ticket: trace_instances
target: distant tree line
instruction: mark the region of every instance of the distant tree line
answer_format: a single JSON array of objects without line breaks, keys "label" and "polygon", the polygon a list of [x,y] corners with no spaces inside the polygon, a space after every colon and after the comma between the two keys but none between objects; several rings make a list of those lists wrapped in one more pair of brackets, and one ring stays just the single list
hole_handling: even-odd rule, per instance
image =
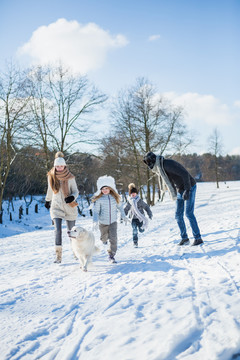
[{"label": "distant tree line", "polygon": [[[22,70],[11,64],[0,75],[0,224],[2,220],[2,199],[11,199],[16,196],[23,197],[27,195],[42,194],[46,193],[46,173],[52,166],[56,151],[63,151],[70,169],[76,177],[80,192],[88,201],[95,190],[97,177],[106,174],[111,175],[115,178],[119,191],[124,194],[130,181],[140,189],[140,195],[145,197],[148,203],[152,205],[156,202],[157,179],[142,162],[143,154],[149,151],[153,151],[160,155],[175,158],[180,162],[200,181],[214,181],[239,180],[239,157],[235,156],[221,157],[219,135],[216,131],[209,141],[210,153],[202,155],[185,155],[194,140],[187,129],[184,119],[184,109],[172,104],[164,98],[150,81],[144,78],[138,78],[134,85],[119,91],[118,95],[110,99],[89,82],[88,77],[74,74],[60,64],[54,68],[38,66]],[[104,109],[111,127],[108,134],[94,131],[98,111]],[[83,153],[81,149],[83,143],[98,144],[98,154]]]},{"label": "distant tree line", "polygon": [[[142,161],[142,155],[139,159],[139,169],[133,164],[133,157],[129,159],[119,159],[119,155],[106,155],[103,148],[102,153],[98,156],[86,153],[65,153],[65,157],[69,167],[76,177],[77,182],[80,194],[88,200],[96,190],[96,182],[98,177],[105,174],[111,175],[115,178],[118,189],[123,195],[127,191],[127,187],[130,182],[136,182],[138,187],[144,192],[144,188],[147,182],[146,171],[146,166]],[[6,184],[4,195],[4,199],[10,199],[18,197],[22,198],[28,195],[38,195],[45,194],[47,189],[47,173],[44,164],[44,157],[41,150],[29,146],[20,150],[11,168]],[[209,153],[200,155],[194,154],[180,155],[165,155],[179,162],[187,169],[198,182],[216,182],[215,165],[215,156]],[[228,156],[219,156],[218,160],[219,168],[219,181],[225,181],[240,180],[240,156]],[[55,152],[49,154],[52,165],[53,164]],[[135,181],[139,172],[142,183],[138,183]]]}]

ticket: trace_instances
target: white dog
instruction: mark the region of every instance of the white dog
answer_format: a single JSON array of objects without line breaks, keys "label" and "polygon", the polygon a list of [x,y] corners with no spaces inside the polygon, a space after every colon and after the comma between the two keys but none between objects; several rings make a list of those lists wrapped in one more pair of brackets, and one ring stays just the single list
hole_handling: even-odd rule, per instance
[{"label": "white dog", "polygon": [[81,227],[74,226],[71,230],[67,232],[69,237],[71,238],[72,249],[77,258],[79,259],[81,268],[84,270],[82,271],[87,271],[87,267],[89,262],[91,262],[92,256],[93,254],[99,252],[97,251],[101,251],[95,246],[95,241],[94,234],[91,232]]}]

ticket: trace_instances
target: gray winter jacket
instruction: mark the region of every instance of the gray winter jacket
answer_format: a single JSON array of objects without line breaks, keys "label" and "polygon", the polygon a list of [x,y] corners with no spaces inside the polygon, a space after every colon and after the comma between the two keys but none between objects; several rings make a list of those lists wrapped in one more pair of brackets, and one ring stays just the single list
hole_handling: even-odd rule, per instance
[{"label": "gray winter jacket", "polygon": [[95,222],[99,221],[100,224],[109,225],[113,223],[113,222],[117,222],[117,210],[119,210],[121,214],[122,218],[125,218],[125,214],[124,212],[122,203],[118,204],[114,197],[111,195],[102,195],[99,199],[94,202],[93,211],[93,221]]},{"label": "gray winter jacket", "polygon": [[[137,203],[137,207],[140,212],[144,215],[144,210],[146,211],[150,219],[152,218],[152,212],[150,208],[142,199],[137,196],[136,196],[135,200],[139,199],[138,200]],[[124,209],[125,214],[127,215],[129,211],[132,207],[132,201],[134,201],[134,199],[129,198],[127,204]],[[136,219],[137,217],[131,209],[130,216],[131,218]]]}]

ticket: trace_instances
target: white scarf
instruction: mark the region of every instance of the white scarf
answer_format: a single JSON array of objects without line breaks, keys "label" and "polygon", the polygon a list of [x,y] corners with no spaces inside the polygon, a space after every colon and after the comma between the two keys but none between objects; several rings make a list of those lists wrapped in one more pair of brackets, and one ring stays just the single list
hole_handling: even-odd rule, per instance
[{"label": "white scarf", "polygon": [[[158,156],[157,154],[156,158],[156,162],[152,170],[154,172],[158,175],[158,179],[160,190],[160,192],[164,191],[163,187],[164,185],[165,189],[167,187],[168,190],[172,200],[176,200],[177,198],[177,192],[170,181],[164,169],[163,164],[164,157],[162,156]],[[163,186],[162,185],[161,187],[160,179],[162,180],[163,184]]]},{"label": "white scarf", "polygon": [[142,228],[145,229],[147,228],[148,224],[148,220],[139,210],[137,205],[139,200],[140,200],[139,196],[134,197],[136,198],[129,198],[129,200],[128,200],[131,206],[132,218],[135,215],[138,219],[139,221],[143,223]]}]

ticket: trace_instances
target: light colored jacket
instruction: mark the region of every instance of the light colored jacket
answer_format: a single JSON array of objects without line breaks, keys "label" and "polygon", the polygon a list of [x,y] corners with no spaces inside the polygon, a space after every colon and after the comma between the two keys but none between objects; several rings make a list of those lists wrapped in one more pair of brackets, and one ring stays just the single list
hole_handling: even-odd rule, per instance
[{"label": "light colored jacket", "polygon": [[119,210],[123,219],[125,219],[125,214],[124,212],[122,203],[118,204],[114,197],[111,195],[104,195],[94,202],[93,211],[93,220],[94,222],[98,222],[98,220],[100,224],[109,225],[113,223],[113,222],[117,222],[117,211]]},{"label": "light colored jacket", "polygon": [[[73,208],[68,204],[64,201],[65,197],[60,186],[60,190],[55,194],[52,189],[49,182],[49,177],[48,179],[48,188],[46,196],[46,201],[51,201],[50,213],[51,219],[58,218],[59,218],[72,221],[76,220],[78,214],[77,210],[77,206]],[[73,178],[68,180],[68,183],[69,195],[73,195],[75,200],[77,198],[79,194],[75,178]]]}]

